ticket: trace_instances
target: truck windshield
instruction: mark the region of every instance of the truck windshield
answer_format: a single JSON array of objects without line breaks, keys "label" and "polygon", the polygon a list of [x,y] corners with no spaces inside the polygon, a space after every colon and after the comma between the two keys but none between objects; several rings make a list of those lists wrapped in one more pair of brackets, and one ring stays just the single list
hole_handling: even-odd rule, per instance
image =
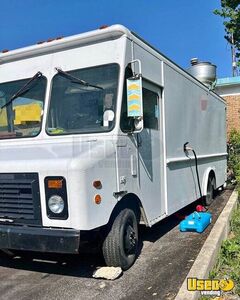
[{"label": "truck windshield", "polygon": [[[0,84],[0,139],[14,138],[29,137],[37,136],[41,129],[42,117],[44,105],[44,101],[47,81],[45,77],[41,76],[29,84],[26,89],[17,96],[18,92],[29,82],[29,78],[21,80],[10,82]],[[17,95],[14,98],[13,95]]]},{"label": "truck windshield", "polygon": [[[64,76],[60,72],[53,78],[49,112],[48,111],[47,132],[51,135],[69,134],[80,133],[89,133],[109,131],[113,128],[115,120],[115,113],[117,92],[119,68],[118,64],[111,64],[106,65],[71,71],[66,72],[73,77],[78,78],[78,81],[71,80],[71,76]],[[87,85],[79,84],[79,80],[89,83]]]}]

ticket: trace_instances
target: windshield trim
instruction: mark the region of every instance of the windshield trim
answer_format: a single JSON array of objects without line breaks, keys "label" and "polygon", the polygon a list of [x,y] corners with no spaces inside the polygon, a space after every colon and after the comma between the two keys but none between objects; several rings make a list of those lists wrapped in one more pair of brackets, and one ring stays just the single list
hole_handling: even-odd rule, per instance
[{"label": "windshield trim", "polygon": [[[40,126],[39,131],[36,135],[32,136],[18,136],[7,138],[1,137],[1,134],[0,137],[0,141],[16,140],[23,139],[33,139],[39,136],[41,133],[43,129],[44,125],[43,126],[44,121],[44,117],[46,105],[46,100],[48,88],[48,78],[44,75],[42,75],[41,78],[43,78],[46,82],[45,91],[43,99],[43,105],[44,103],[43,109],[43,113],[41,122]],[[0,85],[3,84],[7,83],[11,83],[22,80],[27,80],[31,79],[31,77],[29,78],[22,78],[11,81],[1,82]],[[15,98],[13,101],[16,100]]]},{"label": "windshield trim", "polygon": [[[56,76],[60,74],[57,73],[52,77],[51,82],[49,97],[49,100],[47,105],[47,109],[45,123],[45,133],[49,136],[53,137],[64,136],[68,136],[72,135],[74,136],[78,135],[78,136],[82,135],[103,134],[108,133],[114,130],[116,126],[116,118],[115,116],[115,121],[113,125],[110,129],[102,131],[96,131],[78,132],[74,133],[74,132],[65,133],[51,134],[48,130],[48,119],[50,108],[51,102],[51,98],[53,86],[53,81]],[[63,71],[68,72],[70,72],[80,70],[88,69],[96,67],[102,67],[110,65],[117,65],[118,67],[117,81],[116,100],[115,115],[116,115],[119,90],[120,86],[120,81],[121,67],[119,63],[115,62],[111,62],[105,64],[97,65],[81,68],[73,69],[69,70],[67,69]]]}]

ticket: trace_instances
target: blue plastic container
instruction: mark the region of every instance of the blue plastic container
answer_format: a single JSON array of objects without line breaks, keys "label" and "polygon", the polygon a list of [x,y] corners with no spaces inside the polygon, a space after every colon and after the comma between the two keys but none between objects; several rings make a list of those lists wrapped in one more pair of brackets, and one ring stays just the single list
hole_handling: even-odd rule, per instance
[{"label": "blue plastic container", "polygon": [[184,232],[187,231],[195,231],[199,233],[203,232],[206,228],[211,222],[212,220],[212,216],[210,213],[206,212],[195,212],[185,218],[185,220],[181,221],[179,225],[180,231]]}]

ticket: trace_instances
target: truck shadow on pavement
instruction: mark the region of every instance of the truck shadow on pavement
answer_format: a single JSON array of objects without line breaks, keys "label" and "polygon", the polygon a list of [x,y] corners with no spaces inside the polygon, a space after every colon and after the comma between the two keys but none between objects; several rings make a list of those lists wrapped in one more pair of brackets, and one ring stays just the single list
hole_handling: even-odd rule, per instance
[{"label": "truck shadow on pavement", "polygon": [[[27,252],[15,251],[14,256],[10,256],[5,253],[0,252],[0,268],[3,267],[28,271],[44,273],[43,278],[47,277],[52,274],[69,276],[78,277],[91,278],[97,267],[105,266],[102,255],[99,253],[81,253],[78,255],[73,255],[51,254],[31,252]],[[180,223],[181,219],[193,212],[200,201],[198,200],[183,209],[159,222],[151,228],[148,228],[142,225],[139,226],[140,237],[139,250],[139,256],[140,254],[145,242],[149,242],[154,243],[173,229]]]},{"label": "truck shadow on pavement", "polygon": [[140,228],[141,233],[140,234],[142,241],[142,242],[147,241],[154,243],[156,241],[166,234],[179,224],[185,217],[195,211],[197,205],[202,203],[199,199],[186,207],[178,211],[172,215],[163,219],[163,220],[154,225],[150,228],[145,226],[142,226],[142,228]]}]

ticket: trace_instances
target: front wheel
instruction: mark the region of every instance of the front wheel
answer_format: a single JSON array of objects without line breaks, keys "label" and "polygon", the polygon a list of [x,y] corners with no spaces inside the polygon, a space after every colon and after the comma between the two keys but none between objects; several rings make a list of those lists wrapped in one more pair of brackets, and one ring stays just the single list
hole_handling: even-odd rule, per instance
[{"label": "front wheel", "polygon": [[124,270],[129,269],[135,261],[136,259],[138,247],[138,225],[136,215],[133,210],[126,208],[119,213],[113,223],[108,234],[105,239],[103,243],[103,254],[105,261],[108,266],[120,267]]}]

